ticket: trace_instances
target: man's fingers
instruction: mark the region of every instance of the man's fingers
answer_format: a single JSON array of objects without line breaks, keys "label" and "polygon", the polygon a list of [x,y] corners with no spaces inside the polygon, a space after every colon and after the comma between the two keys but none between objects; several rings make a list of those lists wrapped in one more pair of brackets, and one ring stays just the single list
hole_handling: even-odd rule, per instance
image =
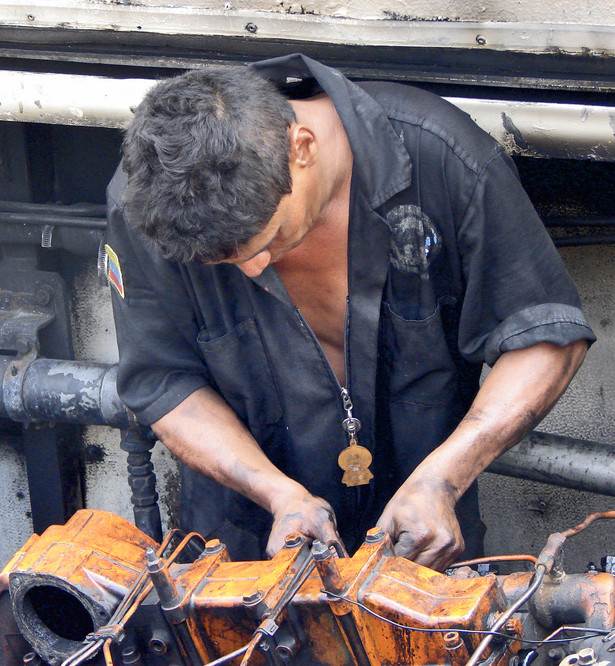
[{"label": "man's fingers", "polygon": [[401,532],[394,546],[394,551],[395,555],[412,560],[421,550],[420,546],[417,542],[417,540],[410,532]]},{"label": "man's fingers", "polygon": [[438,535],[437,538],[430,538],[428,534],[415,535],[409,532],[402,532],[393,548],[396,555],[409,559],[421,565],[440,571],[446,569],[463,552],[464,546],[463,538],[450,532]]}]

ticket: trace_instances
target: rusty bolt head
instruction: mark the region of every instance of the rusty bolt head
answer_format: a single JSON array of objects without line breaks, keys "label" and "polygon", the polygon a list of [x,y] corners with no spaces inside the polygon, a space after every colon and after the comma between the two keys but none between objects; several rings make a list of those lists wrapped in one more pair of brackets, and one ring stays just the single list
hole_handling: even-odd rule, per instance
[{"label": "rusty bolt head", "polygon": [[522,631],[522,626],[521,622],[519,618],[510,618],[505,625],[505,630],[508,634],[513,635],[521,635]]},{"label": "rusty bolt head", "polygon": [[291,533],[285,537],[285,542],[284,547],[290,549],[298,547],[304,543],[305,539],[301,534],[297,533]]},{"label": "rusty bolt head", "polygon": [[243,596],[243,604],[249,606],[257,604],[261,600],[263,595],[259,590],[251,594]]},{"label": "rusty bolt head", "polygon": [[368,530],[365,539],[365,543],[378,543],[384,540],[386,534],[384,530],[380,528],[376,527]]},{"label": "rusty bolt head", "polygon": [[204,554],[210,555],[219,553],[221,551],[225,548],[225,545],[221,543],[219,539],[212,539],[207,541],[205,545]]}]

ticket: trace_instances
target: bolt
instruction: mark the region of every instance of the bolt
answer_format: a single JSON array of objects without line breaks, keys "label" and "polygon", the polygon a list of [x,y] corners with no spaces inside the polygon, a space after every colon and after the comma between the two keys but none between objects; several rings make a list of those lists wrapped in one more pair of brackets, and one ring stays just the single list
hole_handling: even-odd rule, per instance
[{"label": "bolt", "polygon": [[49,304],[52,299],[54,295],[53,289],[48,285],[40,285],[35,288],[34,295],[36,302],[40,305],[44,306]]},{"label": "bolt", "polygon": [[312,545],[312,549],[311,552],[314,560],[319,561],[325,560],[332,556],[332,553],[329,547],[324,543],[318,540],[315,540]]},{"label": "bolt", "polygon": [[510,618],[505,625],[505,630],[508,634],[513,635],[521,635],[522,631],[522,627],[521,622],[518,618]]},{"label": "bolt", "polygon": [[566,656],[566,653],[564,649],[560,647],[550,648],[548,651],[547,656],[553,661],[561,662]]},{"label": "bolt", "polygon": [[16,376],[18,373],[18,367],[11,363],[10,370],[12,376]]},{"label": "bolt", "polygon": [[581,649],[578,653],[578,664],[587,665],[594,664],[596,660],[595,655],[593,648],[590,647]]},{"label": "bolt", "polygon": [[365,539],[365,543],[378,543],[384,540],[386,534],[383,529],[375,527],[368,530]]},{"label": "bolt", "polygon": [[33,14],[29,14],[28,13],[27,18],[29,21],[33,21],[35,20],[35,16]]},{"label": "bolt", "polygon": [[222,551],[225,547],[225,545],[221,543],[219,539],[213,539],[208,541],[207,540],[205,547],[204,552],[208,555],[216,554]]},{"label": "bolt", "polygon": [[246,24],[245,29],[247,31],[252,34],[253,34],[257,33],[258,29],[257,25],[251,22],[250,22]]},{"label": "bolt", "polygon": [[243,600],[243,604],[247,606],[251,606],[257,604],[262,598],[262,593],[259,591],[257,591],[248,595],[244,595]]},{"label": "bolt", "polygon": [[451,631],[444,634],[443,638],[445,647],[449,649],[453,649],[458,647],[461,643],[461,639],[459,633],[454,631]]},{"label": "bolt", "polygon": [[152,653],[159,656],[166,654],[168,647],[165,641],[161,639],[153,636],[149,642],[149,648]]},{"label": "bolt", "polygon": [[297,533],[293,533],[285,536],[285,542],[284,547],[290,549],[295,548],[303,544],[305,540],[303,536]]},{"label": "bolt", "polygon": [[487,40],[486,39],[484,36],[479,34],[479,35],[476,36],[476,41],[480,46],[485,45]]}]

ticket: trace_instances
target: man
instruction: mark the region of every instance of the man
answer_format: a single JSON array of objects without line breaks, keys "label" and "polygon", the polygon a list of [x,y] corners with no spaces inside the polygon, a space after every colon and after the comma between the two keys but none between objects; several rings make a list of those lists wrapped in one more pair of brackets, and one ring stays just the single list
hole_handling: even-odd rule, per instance
[{"label": "man", "polygon": [[[462,553],[479,554],[482,538],[474,479],[489,463],[537,424],[567,386],[594,337],[579,309],[579,299],[541,223],[522,190],[509,156],[465,115],[436,96],[412,88],[384,83],[352,84],[338,72],[300,55],[257,63],[246,69],[198,71],[159,84],[140,105],[125,140],[123,166],[110,185],[109,255],[120,356],[119,391],[126,403],[185,464],[182,492],[182,525],[225,540],[234,557],[252,558],[281,549],[285,535],[296,532],[325,541],[342,538],[349,550],[359,546],[366,529],[377,523],[391,534],[398,554],[441,570]],[[357,443],[371,452],[362,456],[349,481],[371,481],[363,485],[344,485],[345,455],[357,455]],[[483,360],[494,366],[479,391],[478,380]]]}]

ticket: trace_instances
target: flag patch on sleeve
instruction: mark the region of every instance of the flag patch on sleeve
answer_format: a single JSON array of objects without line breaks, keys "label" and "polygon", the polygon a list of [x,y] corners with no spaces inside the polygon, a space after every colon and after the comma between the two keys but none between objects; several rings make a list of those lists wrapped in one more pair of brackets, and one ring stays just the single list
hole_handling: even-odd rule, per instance
[{"label": "flag patch on sleeve", "polygon": [[122,273],[120,263],[117,255],[113,249],[106,243],[105,247],[108,257],[108,267],[107,276],[109,281],[115,288],[121,297],[125,299],[125,294]]}]

